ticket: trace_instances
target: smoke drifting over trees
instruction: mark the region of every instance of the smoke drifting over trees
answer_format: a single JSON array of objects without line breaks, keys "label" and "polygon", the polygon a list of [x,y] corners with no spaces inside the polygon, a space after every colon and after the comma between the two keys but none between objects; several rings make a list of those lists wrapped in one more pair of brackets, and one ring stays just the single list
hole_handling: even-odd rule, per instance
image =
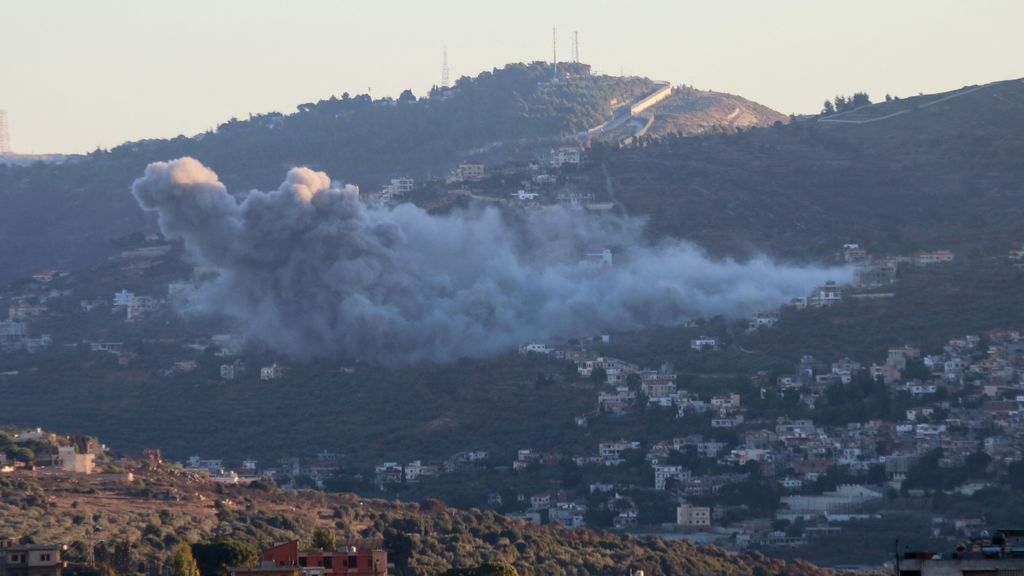
[{"label": "smoke drifting over trees", "polygon": [[[168,238],[182,239],[188,253],[203,265],[219,271],[218,276],[200,286],[189,307],[194,314],[226,314],[243,324],[250,340],[298,358],[339,355],[390,363],[453,360],[460,357],[492,355],[519,342],[675,323],[692,317],[717,315],[742,316],[804,294],[827,279],[845,280],[846,270],[778,265],[763,257],[740,263],[730,260],[712,261],[693,245],[678,240],[644,243],[639,222],[608,217],[593,217],[555,206],[528,214],[506,213],[494,208],[471,209],[437,217],[409,204],[391,208],[367,208],[353,192],[334,187],[325,173],[294,167],[277,191],[253,191],[241,202],[232,197],[215,173],[192,158],[150,164],[131,190],[144,210],[157,212],[161,229]],[[615,266],[607,267],[584,261],[584,253],[609,245],[616,247]]]}]

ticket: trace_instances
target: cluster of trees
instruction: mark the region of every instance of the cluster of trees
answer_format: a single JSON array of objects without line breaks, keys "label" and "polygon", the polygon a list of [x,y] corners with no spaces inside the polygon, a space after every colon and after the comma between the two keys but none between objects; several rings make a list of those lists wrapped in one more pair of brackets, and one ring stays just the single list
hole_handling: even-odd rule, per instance
[{"label": "cluster of trees", "polygon": [[757,552],[735,555],[713,547],[698,546],[682,541],[667,542],[657,538],[642,538],[538,526],[508,519],[492,512],[473,510],[462,513],[440,510],[413,514],[397,510],[376,514],[363,535],[381,535],[400,574],[420,574],[445,573],[453,565],[479,567],[455,569],[448,574],[498,575],[509,576],[514,572],[526,576],[545,574],[560,576],[623,573],[627,568],[640,569],[654,576],[673,574],[714,574],[733,576],[744,574],[807,576],[821,574],[820,569],[800,561],[788,563],[769,559]]},{"label": "cluster of trees", "polygon": [[[944,451],[938,448],[921,457],[908,471],[906,480],[901,485],[902,492],[906,494],[913,490],[922,490],[928,492],[934,492],[954,489],[971,480],[987,480],[991,478],[989,468],[992,463],[992,458],[983,452],[976,452],[967,456],[963,465],[953,467],[943,466]],[[1008,480],[1011,484],[1015,482],[1012,477]]]},{"label": "cluster of trees", "polygon": [[856,92],[850,96],[837,95],[833,100],[826,100],[823,105],[822,114],[826,115],[841,112],[849,111],[862,106],[869,105],[872,103],[868,94],[864,92]]},{"label": "cluster of trees", "polygon": [[31,440],[19,442],[14,442],[14,436],[8,432],[0,431],[0,453],[4,453],[10,461],[31,464],[36,462],[38,457],[42,455],[52,454],[56,452],[56,446],[47,440]]}]

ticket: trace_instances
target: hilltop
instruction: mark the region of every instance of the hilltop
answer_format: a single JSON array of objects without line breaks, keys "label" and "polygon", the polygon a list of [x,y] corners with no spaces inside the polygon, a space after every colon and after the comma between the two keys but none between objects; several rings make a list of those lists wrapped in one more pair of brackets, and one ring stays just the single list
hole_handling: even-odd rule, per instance
[{"label": "hilltop", "polygon": [[116,545],[127,540],[134,560],[148,564],[166,561],[176,544],[217,538],[234,540],[256,548],[291,539],[308,541],[315,527],[337,531],[339,542],[366,540],[383,542],[396,575],[438,574],[449,568],[499,561],[512,563],[521,575],[624,574],[631,568],[656,576],[672,574],[716,574],[724,576],[821,576],[832,573],[801,561],[776,561],[756,552],[736,555],[714,547],[650,538],[639,539],[590,531],[535,526],[488,511],[451,509],[436,501],[400,503],[304,490],[287,492],[261,482],[248,486],[224,486],[177,468],[120,461],[108,469],[118,471],[104,476],[86,476],[45,469],[35,472],[19,472],[0,475],[0,534],[23,536],[37,542],[56,542],[70,545],[66,557],[73,563],[85,562],[89,541],[95,545],[97,560],[112,558]]},{"label": "hilltop", "polygon": [[789,122],[789,117],[760,104],[739,96],[720,92],[700,90],[687,86],[673,86],[671,94],[652,107],[601,138],[604,142],[619,142],[636,135],[657,138],[668,136],[692,136],[710,134],[730,134],[750,128],[761,128]]}]

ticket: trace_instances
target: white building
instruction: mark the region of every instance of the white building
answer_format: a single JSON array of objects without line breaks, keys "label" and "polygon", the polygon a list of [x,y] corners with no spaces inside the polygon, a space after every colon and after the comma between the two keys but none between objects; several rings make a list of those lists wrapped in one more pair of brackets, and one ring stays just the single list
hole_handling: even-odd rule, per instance
[{"label": "white building", "polygon": [[653,467],[655,476],[654,479],[654,486],[656,490],[665,490],[666,486],[667,480],[672,479],[680,481],[690,478],[690,472],[681,466],[675,465],[661,465],[655,464]]},{"label": "white building", "polygon": [[114,294],[113,303],[114,307],[124,306],[128,306],[135,298],[135,294],[126,290],[122,290]]},{"label": "white building", "polygon": [[414,179],[410,178],[394,178],[382,188],[382,194],[388,197],[399,195],[404,195],[410,192],[414,189],[415,183]]},{"label": "white building", "polygon": [[717,338],[705,336],[699,336],[698,338],[691,340],[691,348],[696,351],[717,350],[719,343]]},{"label": "white building", "polygon": [[536,343],[527,343],[520,345],[519,350],[520,354],[538,353],[539,354],[549,354],[555,350],[546,344]]},{"label": "white building", "polygon": [[559,168],[566,164],[579,165],[581,157],[581,149],[578,147],[562,147],[557,150],[553,151],[550,162],[552,167]]},{"label": "white building", "polygon": [[777,324],[779,318],[777,312],[769,311],[761,311],[754,314],[749,323],[748,329],[752,331],[762,328],[770,328]]},{"label": "white building", "polygon": [[520,190],[510,195],[515,199],[521,201],[532,201],[537,199],[540,194],[536,192],[532,192],[524,190]]},{"label": "white building", "polygon": [[838,284],[834,281],[829,280],[823,286],[816,288],[809,300],[809,305],[817,308],[827,307],[842,301],[842,291]]},{"label": "white building", "polygon": [[819,514],[841,512],[846,512],[866,503],[883,498],[882,494],[859,485],[841,485],[835,491],[825,492],[820,495],[799,495],[782,497],[781,502],[787,506],[789,512],[799,514]]},{"label": "white building", "polygon": [[455,182],[478,181],[484,179],[484,165],[477,163],[464,163],[458,165],[448,180],[450,182]]},{"label": "white building", "polygon": [[268,381],[279,379],[283,377],[285,372],[285,368],[275,363],[270,366],[261,367],[260,372],[260,376],[261,380]]},{"label": "white building", "polygon": [[599,454],[602,459],[615,460],[619,459],[622,452],[632,450],[640,450],[640,442],[636,441],[631,441],[619,440],[617,441],[600,442],[599,447]]}]

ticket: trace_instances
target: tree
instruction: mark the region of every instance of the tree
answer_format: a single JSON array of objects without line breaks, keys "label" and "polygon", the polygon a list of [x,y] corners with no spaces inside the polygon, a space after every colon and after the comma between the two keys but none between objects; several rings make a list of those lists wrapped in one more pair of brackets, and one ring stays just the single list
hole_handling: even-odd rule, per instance
[{"label": "tree", "polygon": [[857,92],[849,99],[849,103],[852,108],[855,108],[872,104],[871,100],[869,96],[866,92]]},{"label": "tree", "polygon": [[992,461],[992,458],[984,452],[978,451],[967,456],[965,460],[965,466],[968,477],[974,479],[983,479],[989,477],[988,468]]},{"label": "tree", "polygon": [[832,102],[828,100],[825,100],[823,108],[822,113],[827,115],[835,113],[835,108]]},{"label": "tree", "polygon": [[331,530],[326,530],[318,527],[314,529],[312,540],[312,547],[332,551],[337,548],[335,533]]},{"label": "tree", "polygon": [[229,568],[233,566],[253,566],[258,563],[259,557],[255,549],[244,543],[236,541],[226,540],[222,541],[204,541],[192,545],[191,550],[200,573],[204,576],[221,576],[227,573]]},{"label": "tree", "polygon": [[442,576],[519,576],[516,568],[510,564],[503,562],[496,562],[494,563],[486,563],[475,567],[459,568],[453,568],[442,573]]},{"label": "tree", "polygon": [[626,378],[626,383],[629,388],[634,391],[639,391],[642,385],[642,378],[638,374],[634,373],[629,373]]},{"label": "tree", "polygon": [[112,563],[115,570],[118,574],[125,575],[131,574],[133,571],[132,567],[133,555],[132,551],[134,544],[126,538],[115,543]]},{"label": "tree", "polygon": [[177,549],[172,559],[171,576],[201,576],[197,565],[192,553],[191,547],[187,544],[183,543]]},{"label": "tree", "polygon": [[1013,490],[1024,491],[1024,462],[1012,462],[1007,468],[1007,482]]},{"label": "tree", "polygon": [[410,89],[407,89],[400,93],[398,100],[401,103],[408,103],[415,102],[416,98]]}]

